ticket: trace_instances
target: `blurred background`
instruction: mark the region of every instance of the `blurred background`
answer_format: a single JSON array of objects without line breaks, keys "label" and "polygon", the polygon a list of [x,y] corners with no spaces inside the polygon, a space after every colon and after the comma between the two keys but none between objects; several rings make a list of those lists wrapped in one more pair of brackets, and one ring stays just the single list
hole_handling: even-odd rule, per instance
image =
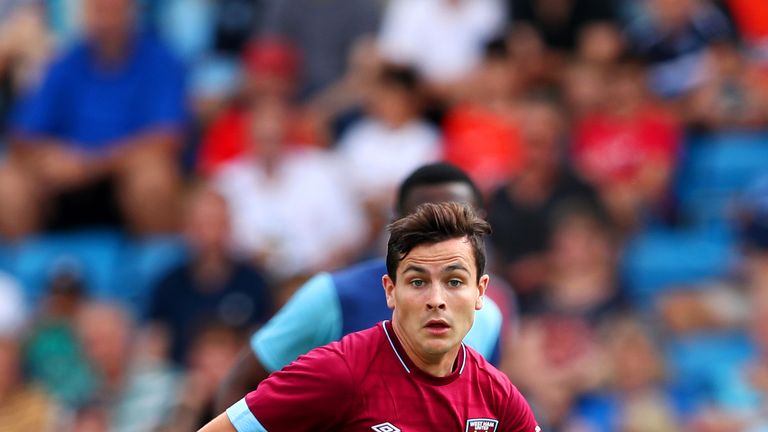
[{"label": "blurred background", "polygon": [[397,184],[417,166],[444,159],[466,170],[482,189],[494,231],[489,247],[494,278],[509,283],[504,310],[512,332],[502,368],[532,403],[543,430],[557,432],[768,432],[768,1],[751,0],[0,0],[0,431],[192,431],[211,417],[215,391],[251,332],[267,320],[309,275],[382,254]]}]

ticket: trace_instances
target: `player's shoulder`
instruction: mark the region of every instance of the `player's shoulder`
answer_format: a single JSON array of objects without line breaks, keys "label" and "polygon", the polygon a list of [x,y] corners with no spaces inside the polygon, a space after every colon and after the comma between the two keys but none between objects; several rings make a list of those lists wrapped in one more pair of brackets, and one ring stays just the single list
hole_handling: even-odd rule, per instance
[{"label": "player's shoulder", "polygon": [[330,343],[322,347],[315,349],[317,355],[339,359],[343,359],[353,373],[356,369],[364,368],[374,357],[383,343],[384,336],[379,323],[374,326],[367,329],[347,334],[339,340]]},{"label": "player's shoulder", "polygon": [[369,293],[381,294],[381,290],[363,289],[360,287],[374,284],[371,286],[380,286],[381,278],[386,272],[386,265],[383,258],[373,258],[333,272],[329,275],[340,295],[349,294],[365,295]]},{"label": "player's shoulder", "polygon": [[386,271],[386,265],[385,260],[381,257],[376,257],[356,263],[347,267],[335,271],[331,273],[333,277],[344,278],[349,278],[370,276],[372,274],[377,274],[379,277],[383,275],[382,271]]},{"label": "player's shoulder", "polygon": [[347,334],[339,340],[328,345],[342,354],[351,356],[352,355],[366,354],[371,352],[371,348],[377,347],[381,344],[383,337],[381,322],[367,329]]}]

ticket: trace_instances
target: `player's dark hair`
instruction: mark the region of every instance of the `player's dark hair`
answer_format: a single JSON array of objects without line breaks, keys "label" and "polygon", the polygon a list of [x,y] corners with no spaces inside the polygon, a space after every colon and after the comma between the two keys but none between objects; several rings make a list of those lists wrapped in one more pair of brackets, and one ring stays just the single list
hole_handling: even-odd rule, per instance
[{"label": "player's dark hair", "polygon": [[390,237],[388,242],[386,262],[388,275],[395,283],[397,268],[401,260],[405,258],[412,249],[420,245],[427,245],[457,238],[466,238],[472,248],[477,270],[477,282],[484,273],[486,260],[484,244],[484,239],[491,231],[490,224],[477,215],[470,205],[453,202],[426,203],[419,206],[414,213],[397,220],[388,226]]},{"label": "player's dark hair", "polygon": [[472,191],[475,205],[478,209],[483,208],[483,197],[478,187],[464,171],[451,164],[443,162],[439,162],[425,165],[419,168],[406,178],[400,186],[398,191],[396,207],[396,212],[398,216],[404,216],[406,203],[413,189],[423,186],[450,183],[463,183],[469,185]]}]

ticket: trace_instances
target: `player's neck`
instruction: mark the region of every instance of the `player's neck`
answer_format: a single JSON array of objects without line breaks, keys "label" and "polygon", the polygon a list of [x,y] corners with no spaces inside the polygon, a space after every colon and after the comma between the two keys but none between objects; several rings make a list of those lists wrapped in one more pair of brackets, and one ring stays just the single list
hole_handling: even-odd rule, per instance
[{"label": "player's neck", "polygon": [[450,375],[454,371],[460,347],[460,345],[456,346],[448,352],[443,354],[431,355],[428,353],[421,353],[410,340],[406,337],[405,333],[396,322],[392,321],[392,327],[399,342],[411,362],[422,371],[430,375],[437,377],[444,377]]}]

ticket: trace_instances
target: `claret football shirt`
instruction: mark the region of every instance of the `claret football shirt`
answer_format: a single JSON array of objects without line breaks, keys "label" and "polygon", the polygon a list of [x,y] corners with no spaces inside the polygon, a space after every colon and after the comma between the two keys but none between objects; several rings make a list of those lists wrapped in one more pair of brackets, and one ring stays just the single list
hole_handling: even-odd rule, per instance
[{"label": "claret football shirt", "polygon": [[538,427],[528,404],[506,376],[496,369],[474,350],[462,344],[452,373],[444,377],[434,377],[418,369],[406,355],[389,322],[385,321],[369,329],[347,335],[339,341],[313,350],[262,382],[257,389],[227,410],[228,417],[239,432],[284,431],[374,431],[379,432],[436,431],[539,432]]}]

